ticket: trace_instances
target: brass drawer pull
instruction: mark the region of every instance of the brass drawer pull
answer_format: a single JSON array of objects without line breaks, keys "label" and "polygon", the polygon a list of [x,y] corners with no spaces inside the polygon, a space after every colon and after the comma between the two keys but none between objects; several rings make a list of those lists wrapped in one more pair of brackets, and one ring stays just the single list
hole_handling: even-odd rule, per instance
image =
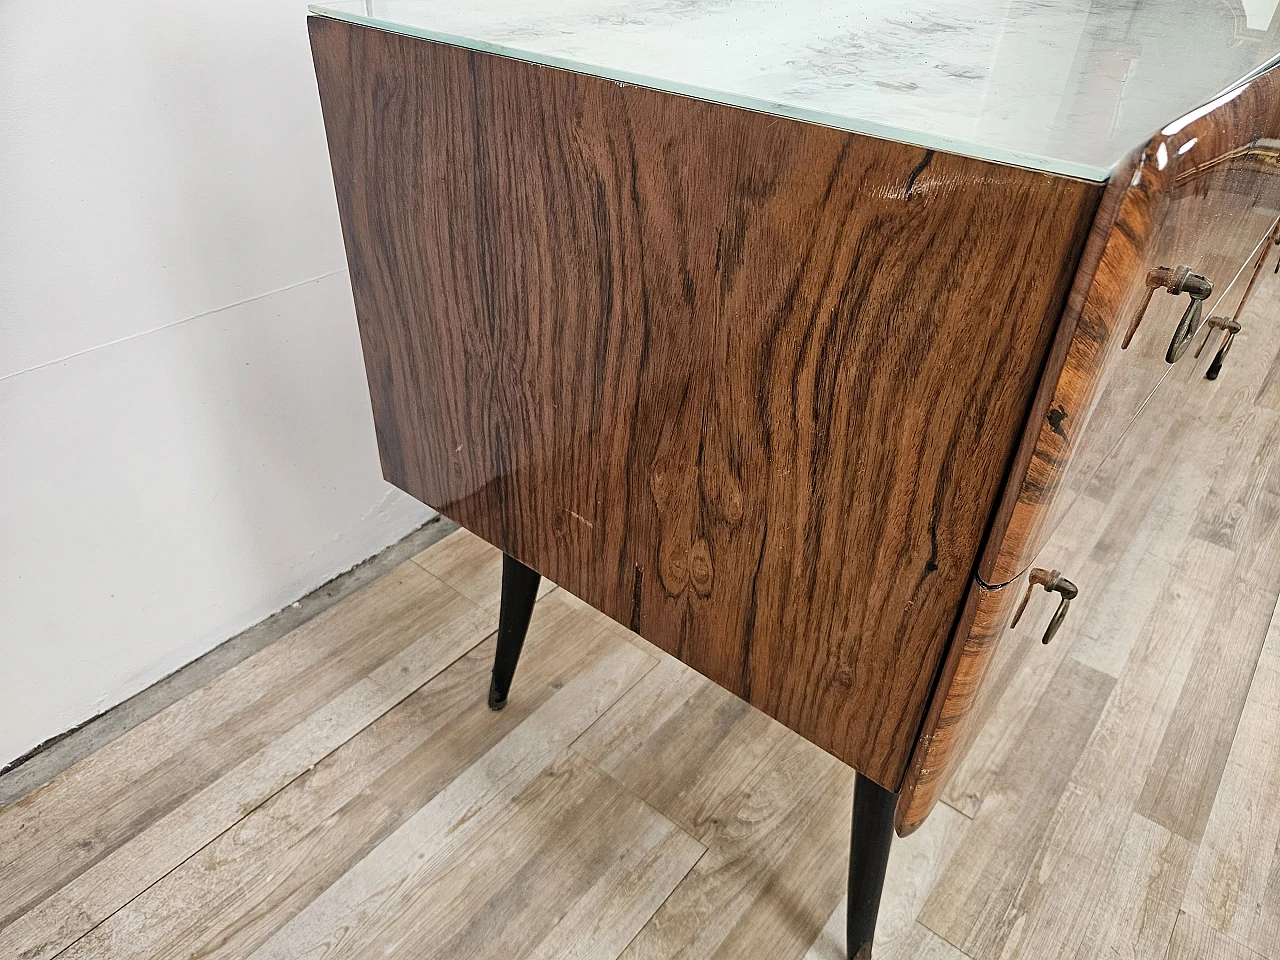
[{"label": "brass drawer pull", "polygon": [[[1219,317],[1210,317],[1205,325],[1210,329],[1219,328],[1226,332],[1215,356],[1205,373],[1205,380],[1216,380],[1220,373],[1224,361],[1234,341],[1235,335],[1242,329],[1238,320]],[[1212,335],[1211,333],[1206,335],[1205,340],[1194,355],[1198,358]]]},{"label": "brass drawer pull", "polygon": [[1061,601],[1042,638],[1042,643],[1047,644],[1052,640],[1064,621],[1071,602],[1078,594],[1078,589],[1074,583],[1062,576],[1059,570],[1046,570],[1042,568],[1033,568],[1029,575],[1027,590],[1010,624],[1010,629],[1016,626],[1025,610],[1033,589],[1038,583],[1047,592],[1055,592],[1060,595]]},{"label": "brass drawer pull", "polygon": [[1176,268],[1162,267],[1151,270],[1146,277],[1147,292],[1142,304],[1131,322],[1122,342],[1122,349],[1127,349],[1142,320],[1156,289],[1165,288],[1170,295],[1189,294],[1190,301],[1173,335],[1166,353],[1166,362],[1173,364],[1183,355],[1201,326],[1202,304],[1213,293],[1213,283],[1206,278],[1192,272],[1190,266],[1182,265]]}]

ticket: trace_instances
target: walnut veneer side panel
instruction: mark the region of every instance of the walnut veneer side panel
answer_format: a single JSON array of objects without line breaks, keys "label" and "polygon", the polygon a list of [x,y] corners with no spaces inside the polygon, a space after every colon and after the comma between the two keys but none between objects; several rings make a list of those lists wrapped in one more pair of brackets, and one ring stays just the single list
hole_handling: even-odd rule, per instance
[{"label": "walnut veneer side panel", "polygon": [[[980,566],[981,580],[975,581],[909,768],[897,812],[897,830],[905,835],[922,823],[1027,650],[1026,643],[1005,642],[1008,622],[1023,592],[1027,569],[1127,429],[1156,429],[1150,418],[1134,419],[1170,369],[1164,353],[1188,299],[1156,292],[1128,349],[1121,339],[1146,293],[1146,274],[1154,267],[1187,264],[1216,283],[1203,316],[1237,314],[1252,287],[1261,248],[1270,243],[1280,212],[1280,74],[1271,69],[1191,122],[1171,124],[1117,172],[1104,195],[1038,395]],[[1190,350],[1179,363],[1196,363]]]},{"label": "walnut veneer side panel", "polygon": [[1099,186],[944,154],[313,17],[310,27],[385,476],[889,788],[899,785],[1099,197]]}]

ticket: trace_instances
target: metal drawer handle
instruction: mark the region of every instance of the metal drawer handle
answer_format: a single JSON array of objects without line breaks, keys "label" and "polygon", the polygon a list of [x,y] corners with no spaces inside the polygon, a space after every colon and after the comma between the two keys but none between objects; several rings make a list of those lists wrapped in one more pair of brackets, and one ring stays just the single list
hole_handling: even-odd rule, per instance
[{"label": "metal drawer handle", "polygon": [[[1211,330],[1215,328],[1222,329],[1225,333],[1216,355],[1206,371],[1205,380],[1216,380],[1220,373],[1224,361],[1233,343],[1235,336],[1241,329],[1240,323],[1235,318],[1211,317],[1206,321],[1206,326]],[[1198,358],[1213,334],[1209,333],[1194,356]]]},{"label": "metal drawer handle", "polygon": [[1189,266],[1181,264],[1178,268],[1159,267],[1150,271],[1146,279],[1147,292],[1142,304],[1132,320],[1122,342],[1122,349],[1127,349],[1142,320],[1156,289],[1165,288],[1170,295],[1189,294],[1190,301],[1173,335],[1166,353],[1166,362],[1172,364],[1182,356],[1200,328],[1201,324],[1203,301],[1213,294],[1213,283],[1206,278],[1192,272]]},{"label": "metal drawer handle", "polygon": [[1033,568],[1029,575],[1027,590],[1010,624],[1010,629],[1016,626],[1025,610],[1033,589],[1037,585],[1041,585],[1046,592],[1057,592],[1061,598],[1059,605],[1042,638],[1042,643],[1047,644],[1052,640],[1064,621],[1071,602],[1078,594],[1078,589],[1074,583],[1062,576],[1059,570],[1046,570],[1042,568]]}]

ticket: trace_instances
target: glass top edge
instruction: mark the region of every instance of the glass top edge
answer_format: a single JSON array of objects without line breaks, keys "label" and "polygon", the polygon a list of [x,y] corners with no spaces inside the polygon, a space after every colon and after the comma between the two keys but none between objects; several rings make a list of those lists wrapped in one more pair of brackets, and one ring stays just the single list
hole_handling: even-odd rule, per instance
[{"label": "glass top edge", "polygon": [[[392,33],[515,59],[636,86],[731,106],[947,153],[1095,183],[1106,183],[1126,153],[1114,158],[1107,167],[999,147],[870,120],[864,120],[742,94],[640,74],[603,65],[464,36],[409,23],[394,22],[323,3],[309,3],[307,9],[313,15]],[[1230,90],[1253,78],[1272,64],[1268,63],[1223,90]],[[1130,147],[1135,150],[1145,144],[1145,140]]]},{"label": "glass top edge", "polygon": [[1252,81],[1264,73],[1280,64],[1280,53],[1277,53],[1242,77],[1225,87],[1217,96],[1210,98],[1206,103],[1217,99],[1226,93],[1236,89]]}]

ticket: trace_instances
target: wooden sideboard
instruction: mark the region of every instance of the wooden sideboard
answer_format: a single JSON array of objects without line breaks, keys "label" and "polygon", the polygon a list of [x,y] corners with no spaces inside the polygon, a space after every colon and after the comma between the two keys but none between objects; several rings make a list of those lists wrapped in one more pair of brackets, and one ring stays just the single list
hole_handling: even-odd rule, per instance
[{"label": "wooden sideboard", "polygon": [[[1280,71],[1266,70],[1162,129],[1102,182],[946,152],[315,16],[309,27],[385,477],[478,534],[511,557],[513,597],[544,575],[849,764],[886,794],[866,799],[904,835],[920,824],[1033,641],[1008,642],[1014,613],[1046,626],[1072,590],[1072,558],[1044,548],[1083,491],[1127,431],[1159,431],[1155,398],[1171,369],[1210,366],[1280,233]],[[1170,347],[1182,320],[1188,349]]]}]

